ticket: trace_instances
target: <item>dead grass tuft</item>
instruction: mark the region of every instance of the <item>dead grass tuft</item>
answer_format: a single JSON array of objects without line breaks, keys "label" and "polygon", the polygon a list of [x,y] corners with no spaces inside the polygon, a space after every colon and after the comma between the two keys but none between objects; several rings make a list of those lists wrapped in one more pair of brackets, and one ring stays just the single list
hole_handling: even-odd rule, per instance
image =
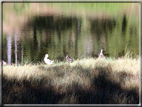
[{"label": "dead grass tuft", "polygon": [[28,104],[26,103],[33,104],[80,104],[135,104],[139,104],[139,88],[140,82],[139,73],[140,71],[139,66],[139,59],[132,59],[124,58],[112,60],[108,59],[104,60],[90,58],[86,59],[77,60],[72,63],[62,62],[58,62],[50,66],[43,64],[30,64],[22,66],[3,66],[3,83],[2,87],[3,103],[8,104],[12,103],[13,104]]}]

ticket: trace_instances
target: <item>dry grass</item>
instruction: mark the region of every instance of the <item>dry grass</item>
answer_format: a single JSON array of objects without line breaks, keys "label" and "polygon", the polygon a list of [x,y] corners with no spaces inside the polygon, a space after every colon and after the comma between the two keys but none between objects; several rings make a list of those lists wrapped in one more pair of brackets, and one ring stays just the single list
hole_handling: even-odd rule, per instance
[{"label": "dry grass", "polygon": [[85,59],[77,60],[73,63],[61,62],[56,62],[52,65],[38,64],[30,64],[22,66],[3,66],[3,83],[2,87],[3,103],[6,104],[14,103],[15,104],[19,103],[32,104],[71,104],[69,103],[76,104],[139,104],[139,91],[140,79],[139,75],[140,71],[140,58],[134,59],[127,58],[113,59],[108,58],[107,60],[89,58]]}]

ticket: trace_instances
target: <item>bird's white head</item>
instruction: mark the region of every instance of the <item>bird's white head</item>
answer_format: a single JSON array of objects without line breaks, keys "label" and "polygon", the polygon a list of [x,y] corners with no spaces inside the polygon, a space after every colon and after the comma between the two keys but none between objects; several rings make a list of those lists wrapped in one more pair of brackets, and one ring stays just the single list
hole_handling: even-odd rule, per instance
[{"label": "bird's white head", "polygon": [[45,54],[45,57],[48,58],[48,54]]}]

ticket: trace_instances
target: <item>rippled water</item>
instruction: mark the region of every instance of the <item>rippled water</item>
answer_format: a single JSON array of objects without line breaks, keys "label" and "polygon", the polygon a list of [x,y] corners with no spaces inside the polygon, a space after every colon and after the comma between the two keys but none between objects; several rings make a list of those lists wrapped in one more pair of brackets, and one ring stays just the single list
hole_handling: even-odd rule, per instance
[{"label": "rippled water", "polygon": [[14,33],[15,34],[8,35],[4,35],[3,38],[3,59],[9,63],[9,64],[13,63],[38,62],[42,62],[45,55],[45,54],[49,54],[49,59],[61,61],[65,61],[66,53],[68,52],[70,56],[74,59],[82,58],[87,57],[97,57],[98,53],[100,53],[101,49],[104,49],[104,52],[103,52],[106,57],[120,57],[125,55],[128,50],[132,52],[134,57],[139,54],[139,22],[136,20],[129,20],[129,18],[124,15],[124,16],[117,18],[111,18],[97,19],[99,18],[91,19],[85,19],[73,17],[53,16],[37,16],[25,23],[21,30]]}]

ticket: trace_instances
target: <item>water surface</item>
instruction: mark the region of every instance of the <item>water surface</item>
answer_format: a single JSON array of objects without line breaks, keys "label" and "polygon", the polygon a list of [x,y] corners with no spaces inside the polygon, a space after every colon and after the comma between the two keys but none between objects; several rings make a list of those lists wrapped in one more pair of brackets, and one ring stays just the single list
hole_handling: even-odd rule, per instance
[{"label": "water surface", "polygon": [[97,57],[101,50],[104,49],[104,55],[107,57],[120,57],[125,55],[127,51],[131,51],[134,58],[139,54],[139,20],[131,19],[124,14],[123,16],[110,18],[90,18],[92,19],[86,18],[67,17],[59,16],[36,16],[29,20],[24,24],[20,30],[16,31],[12,34],[7,35],[3,34],[3,59],[10,64],[13,63],[39,62],[43,61],[45,54],[49,54],[49,59],[61,61],[65,61],[66,53],[68,52],[70,56],[74,59],[84,58],[89,57],[93,57],[93,58]]}]

